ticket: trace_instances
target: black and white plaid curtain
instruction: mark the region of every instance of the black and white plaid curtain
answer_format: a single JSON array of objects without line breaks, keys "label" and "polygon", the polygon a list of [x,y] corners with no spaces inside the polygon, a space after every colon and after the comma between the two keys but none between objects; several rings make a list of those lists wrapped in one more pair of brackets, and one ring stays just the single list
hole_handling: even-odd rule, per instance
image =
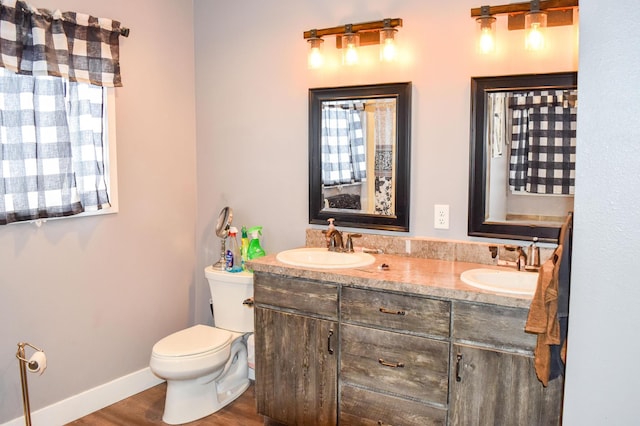
[{"label": "black and white plaid curtain", "polygon": [[118,38],[121,30],[119,22],[77,13],[35,9],[22,1],[3,1],[0,7],[0,224],[72,215],[85,211],[95,211],[109,206],[105,170],[103,135],[105,87],[121,86]]},{"label": "black and white plaid curtain", "polygon": [[45,9],[35,9],[24,1],[8,0],[1,0],[0,5],[0,66],[16,73],[38,76],[55,76],[106,87],[122,86],[119,61],[119,38],[122,30],[118,21],[72,12],[49,11]]},{"label": "black and white plaid curtain", "polygon": [[322,177],[324,185],[337,185],[363,181],[366,176],[366,149],[360,114],[363,105],[352,102],[347,103],[323,104],[322,117]]},{"label": "black and white plaid curtain", "polygon": [[0,67],[0,108],[2,112],[0,121],[0,225],[12,222],[73,215],[85,211],[95,211],[109,206],[104,171],[102,132],[102,122],[103,88],[53,77],[38,77],[19,75]]},{"label": "black and white plaid curtain", "polygon": [[576,151],[577,91],[557,90],[547,90],[524,93],[515,93],[509,100],[509,107],[512,112],[512,140],[509,170],[509,186],[512,191],[523,191],[540,194],[573,194],[575,185],[575,157]]}]

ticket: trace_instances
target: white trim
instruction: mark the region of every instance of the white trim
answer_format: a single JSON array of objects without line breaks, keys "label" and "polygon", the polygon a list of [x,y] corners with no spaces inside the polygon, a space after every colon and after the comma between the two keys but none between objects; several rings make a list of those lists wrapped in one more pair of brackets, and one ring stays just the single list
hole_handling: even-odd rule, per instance
[{"label": "white trim", "polygon": [[[154,375],[148,367],[68,398],[31,413],[32,423],[41,426],[56,426],[71,422],[126,398],[162,383],[163,380]],[[23,426],[25,422],[24,415],[1,425],[0,426]]]}]

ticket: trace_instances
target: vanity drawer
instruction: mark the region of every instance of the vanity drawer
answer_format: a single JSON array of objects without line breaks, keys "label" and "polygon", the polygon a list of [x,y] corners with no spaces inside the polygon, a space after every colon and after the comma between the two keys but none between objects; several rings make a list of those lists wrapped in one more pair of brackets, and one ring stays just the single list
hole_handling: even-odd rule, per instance
[{"label": "vanity drawer", "polygon": [[338,288],[336,284],[313,281],[265,273],[255,272],[254,277],[254,300],[256,304],[277,307],[333,319],[338,319]]},{"label": "vanity drawer", "polygon": [[341,301],[341,315],[342,321],[355,323],[420,334],[426,336],[448,337],[450,333],[450,302],[437,300],[414,295],[398,294],[343,286]]},{"label": "vanity drawer", "polygon": [[344,425],[414,425],[418,426],[445,425],[447,413],[446,409],[427,405],[418,402],[354,387],[344,384],[341,388],[341,398],[339,418],[339,424]]},{"label": "vanity drawer", "polygon": [[448,389],[448,376],[449,342],[352,325],[342,324],[340,330],[340,377],[342,381],[377,390],[423,401],[446,405]]},{"label": "vanity drawer", "polygon": [[528,314],[528,309],[508,307],[453,301],[453,318],[452,335],[455,340],[487,344],[499,349],[513,349],[529,351],[533,351],[536,345],[537,338],[535,334],[526,333],[524,329]]}]

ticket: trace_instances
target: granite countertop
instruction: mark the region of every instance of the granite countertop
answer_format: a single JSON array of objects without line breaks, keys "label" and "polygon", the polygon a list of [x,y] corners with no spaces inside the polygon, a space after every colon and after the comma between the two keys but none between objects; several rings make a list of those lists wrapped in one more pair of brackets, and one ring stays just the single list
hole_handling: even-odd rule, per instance
[{"label": "granite countertop", "polygon": [[[252,260],[246,264],[256,272],[264,272],[367,288],[400,292],[448,299],[483,303],[520,308],[528,308],[533,296],[500,293],[479,289],[468,285],[461,281],[460,274],[464,271],[475,268],[504,269],[499,267],[476,263],[418,258],[386,254],[375,254],[375,262],[368,266],[349,269],[321,269],[291,266],[278,261],[275,254]],[[379,264],[389,264],[389,270],[379,270]]]}]

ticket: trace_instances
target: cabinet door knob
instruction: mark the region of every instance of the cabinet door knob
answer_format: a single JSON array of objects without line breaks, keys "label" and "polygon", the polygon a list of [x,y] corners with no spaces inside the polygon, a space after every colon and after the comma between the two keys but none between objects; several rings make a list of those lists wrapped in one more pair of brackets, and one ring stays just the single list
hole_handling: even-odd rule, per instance
[{"label": "cabinet door knob", "polygon": [[378,361],[381,365],[394,368],[404,368],[404,363],[398,362],[399,363],[394,363],[388,362],[381,358]]}]

